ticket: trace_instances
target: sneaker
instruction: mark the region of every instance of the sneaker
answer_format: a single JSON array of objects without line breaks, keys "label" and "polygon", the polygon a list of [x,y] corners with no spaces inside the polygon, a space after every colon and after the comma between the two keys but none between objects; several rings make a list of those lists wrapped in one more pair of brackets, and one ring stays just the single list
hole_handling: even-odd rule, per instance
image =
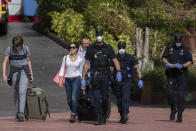
[{"label": "sneaker", "polygon": [[18,122],[23,122],[24,120],[24,114],[20,112],[18,113],[17,113],[16,117],[18,120]]},{"label": "sneaker", "polygon": [[71,114],[70,120],[68,120],[72,123],[74,123],[76,120],[76,115],[75,114]]},{"label": "sneaker", "polygon": [[17,122],[19,122],[18,118],[13,119]]}]

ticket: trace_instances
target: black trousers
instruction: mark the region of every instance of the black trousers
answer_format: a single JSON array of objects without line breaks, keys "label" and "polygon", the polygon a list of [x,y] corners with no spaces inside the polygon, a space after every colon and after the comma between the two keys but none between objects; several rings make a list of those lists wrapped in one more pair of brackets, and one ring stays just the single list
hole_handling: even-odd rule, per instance
[{"label": "black trousers", "polygon": [[116,88],[116,94],[115,92],[117,99],[117,103],[118,111],[119,113],[123,113],[124,112],[129,113],[129,109],[131,96],[131,87],[134,85],[130,82],[120,82],[120,84],[119,82],[115,88]]},{"label": "black trousers", "polygon": [[178,94],[178,98],[177,109],[179,112],[183,112],[184,110],[184,98],[186,87],[187,80],[186,80],[188,72],[179,72],[181,73],[177,72],[178,73],[174,72],[170,72],[168,76],[167,77],[167,82],[168,86],[167,91],[168,98],[168,102],[172,110],[175,110],[176,108],[176,103],[174,97],[174,90],[176,86],[177,88]]},{"label": "black trousers", "polygon": [[100,113],[102,112],[105,116],[108,110],[108,106],[109,92],[109,82],[110,80],[108,75],[106,74],[98,74],[100,75],[93,76],[91,79],[91,83],[93,96],[94,110],[95,113]]}]

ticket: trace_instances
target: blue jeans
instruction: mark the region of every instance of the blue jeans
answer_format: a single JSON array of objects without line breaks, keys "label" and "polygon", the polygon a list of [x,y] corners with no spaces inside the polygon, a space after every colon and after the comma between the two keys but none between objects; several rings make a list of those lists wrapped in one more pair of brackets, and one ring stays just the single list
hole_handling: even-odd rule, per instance
[{"label": "blue jeans", "polygon": [[73,78],[75,79],[66,78],[65,83],[66,92],[67,96],[67,101],[72,113],[75,113],[73,114],[77,113],[78,100],[80,92],[81,82],[81,78]]}]

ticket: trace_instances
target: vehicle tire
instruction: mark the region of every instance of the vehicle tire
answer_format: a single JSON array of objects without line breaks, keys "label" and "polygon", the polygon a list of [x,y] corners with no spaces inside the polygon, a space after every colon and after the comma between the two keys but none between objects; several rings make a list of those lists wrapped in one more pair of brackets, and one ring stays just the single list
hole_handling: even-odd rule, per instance
[{"label": "vehicle tire", "polygon": [[3,24],[2,25],[2,34],[5,35],[7,34],[7,22]]}]

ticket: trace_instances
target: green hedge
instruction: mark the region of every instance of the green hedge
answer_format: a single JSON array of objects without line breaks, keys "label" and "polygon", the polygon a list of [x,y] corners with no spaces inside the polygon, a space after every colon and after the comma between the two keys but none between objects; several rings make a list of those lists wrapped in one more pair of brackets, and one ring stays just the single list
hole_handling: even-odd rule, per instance
[{"label": "green hedge", "polygon": [[50,15],[52,19],[51,24],[52,22],[52,26],[51,29],[56,32],[58,36],[64,39],[64,40],[69,42],[78,41],[81,39],[81,36],[84,31],[85,23],[83,16],[83,15],[76,12],[73,9],[69,8],[68,9],[61,13],[54,11],[56,12],[51,12]]},{"label": "green hedge", "polygon": [[144,82],[152,82],[152,91],[155,92],[161,92],[165,91],[164,89],[164,85],[166,78],[165,74],[165,70],[164,67],[160,66],[161,67],[155,67],[155,69],[150,71],[143,71],[143,78]]},{"label": "green hedge", "polygon": [[191,91],[189,92],[193,91],[196,91],[196,69],[192,67],[189,69],[189,73],[187,81],[187,91]]},{"label": "green hedge", "polygon": [[[165,91],[164,86],[166,79],[165,71],[165,67],[162,65],[158,65],[160,66],[156,66],[154,70],[148,71],[143,71],[143,78],[144,82],[152,82],[152,91],[155,92],[163,92]],[[190,66],[189,73],[187,80],[187,91],[192,92],[192,91],[196,91],[196,69],[191,67]]]}]

